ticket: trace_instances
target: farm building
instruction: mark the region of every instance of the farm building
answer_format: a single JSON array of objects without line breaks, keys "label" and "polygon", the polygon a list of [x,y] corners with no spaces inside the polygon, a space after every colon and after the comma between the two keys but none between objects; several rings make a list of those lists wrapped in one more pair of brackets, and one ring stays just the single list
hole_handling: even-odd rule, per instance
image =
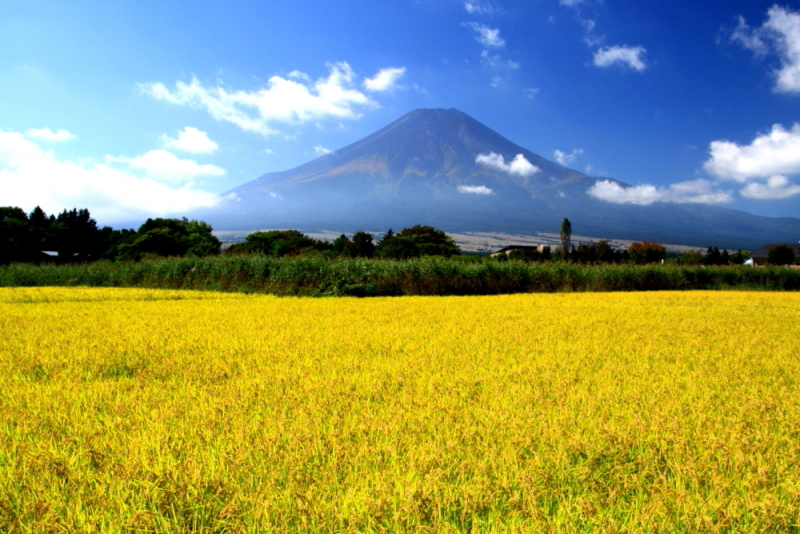
[{"label": "farm building", "polygon": [[795,255],[793,266],[800,265],[800,244],[776,243],[778,244],[765,244],[753,253],[751,257],[753,266],[762,266],[767,265],[767,259],[771,249],[779,245],[785,244],[793,250]]},{"label": "farm building", "polygon": [[491,254],[491,257],[495,257],[504,254],[508,256],[514,253],[519,253],[524,259],[533,258],[537,258],[550,253],[550,246],[531,246],[513,245],[511,246],[507,246],[496,252]]}]

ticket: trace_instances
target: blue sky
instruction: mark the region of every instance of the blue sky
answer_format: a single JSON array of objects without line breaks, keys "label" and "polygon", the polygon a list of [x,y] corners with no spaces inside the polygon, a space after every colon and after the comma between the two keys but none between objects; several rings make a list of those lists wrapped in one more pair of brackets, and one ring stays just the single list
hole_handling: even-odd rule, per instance
[{"label": "blue sky", "polygon": [[478,0],[202,1],[0,0],[0,205],[41,206],[48,212],[86,206],[103,225],[232,201],[219,195],[266,172],[285,170],[352,143],[416,108],[458,108],[525,148],[593,176],[616,178],[633,186],[625,190],[607,182],[591,190],[596,197],[614,203],[710,202],[769,216],[800,216],[800,1],[645,2],[628,0]]}]

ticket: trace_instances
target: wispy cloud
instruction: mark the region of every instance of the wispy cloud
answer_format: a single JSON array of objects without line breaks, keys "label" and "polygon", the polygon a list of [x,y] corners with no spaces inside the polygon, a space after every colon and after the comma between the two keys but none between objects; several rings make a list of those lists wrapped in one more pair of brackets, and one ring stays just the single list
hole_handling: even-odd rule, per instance
[{"label": "wispy cloud", "polygon": [[348,63],[342,62],[328,65],[329,75],[312,82],[304,73],[294,71],[286,78],[274,76],[268,80],[266,88],[253,91],[229,90],[222,86],[206,87],[194,76],[189,83],[178,81],[173,91],[161,83],[147,83],[138,85],[143,93],[163,102],[205,110],[217,120],[233,123],[245,131],[267,136],[278,133],[274,124],[293,124],[317,121],[330,118],[341,119],[359,119],[361,109],[378,107],[377,103],[355,88],[356,75]]},{"label": "wispy cloud", "polygon": [[63,142],[75,139],[75,135],[68,131],[63,129],[54,130],[47,128],[34,129],[26,130],[25,135],[30,138],[53,142]]},{"label": "wispy cloud", "polygon": [[331,150],[320,145],[317,145],[312,148],[316,156],[321,156],[333,153],[333,150]]},{"label": "wispy cloud", "polygon": [[499,54],[495,55],[490,54],[488,50],[483,50],[481,54],[481,60],[482,64],[493,69],[509,71],[519,69],[520,65],[518,62],[502,58]]},{"label": "wispy cloud", "polygon": [[479,186],[474,186],[460,185],[458,187],[458,191],[465,194],[490,195],[494,194],[493,190],[483,185]]},{"label": "wispy cloud", "polygon": [[571,153],[566,153],[559,150],[554,150],[554,156],[556,160],[559,164],[563,166],[567,166],[571,165],[578,155],[582,154],[585,151],[582,149],[573,149]]},{"label": "wispy cloud", "polygon": [[493,4],[486,2],[472,0],[464,2],[464,7],[466,11],[470,14],[475,15],[484,15],[493,14],[496,10]]},{"label": "wispy cloud", "polygon": [[647,50],[641,46],[629,47],[631,46],[612,46],[602,48],[596,51],[594,55],[593,64],[598,67],[610,67],[615,65],[619,65],[627,67],[637,71],[644,71],[647,67],[642,58]]},{"label": "wispy cloud", "polygon": [[397,68],[393,67],[389,68],[380,69],[373,78],[368,78],[363,81],[363,85],[366,90],[372,92],[382,92],[392,90],[398,87],[397,82],[406,74],[406,67]]},{"label": "wispy cloud", "polygon": [[491,152],[487,154],[481,154],[476,157],[476,163],[490,169],[498,170],[506,173],[510,175],[529,176],[536,173],[540,170],[537,166],[533,165],[525,158],[523,154],[517,154],[511,162],[507,163],[501,154]]},{"label": "wispy cloud", "polygon": [[180,213],[195,208],[212,206],[224,201],[219,196],[187,186],[175,187],[150,174],[143,169],[131,167],[129,158],[113,158],[102,163],[83,159],[76,161],[58,159],[53,152],[43,150],[34,142],[25,138],[21,133],[0,131],[0,188],[3,192],[4,202],[30,210],[37,205],[49,212],[57,212],[67,208],[87,206],[95,217],[104,222],[122,221],[140,217]]},{"label": "wispy cloud", "polygon": [[609,202],[620,204],[649,205],[656,202],[691,203],[724,203],[731,202],[733,198],[730,192],[715,189],[716,184],[707,180],[697,180],[677,183],[666,187],[661,187],[650,185],[641,185],[629,187],[624,187],[618,183],[610,180],[598,180],[587,192],[590,196]]},{"label": "wispy cloud", "polygon": [[493,29],[483,24],[472,22],[468,23],[464,23],[465,26],[472,28],[475,33],[475,38],[481,45],[492,48],[501,48],[505,46],[505,41],[500,36],[500,29]]},{"label": "wispy cloud", "polygon": [[166,135],[159,136],[163,148],[172,149],[199,154],[209,154],[215,152],[218,148],[218,144],[213,141],[209,138],[207,133],[192,127],[185,127],[183,130],[178,132],[177,138],[173,138]]},{"label": "wispy cloud", "polygon": [[781,60],[781,68],[775,71],[775,92],[800,93],[800,13],[793,11],[786,7],[774,5],[767,12],[767,20],[761,27],[752,29],[743,17],[739,17],[737,26],[730,35],[731,40],[752,51],[758,55],[763,55],[773,51]]}]

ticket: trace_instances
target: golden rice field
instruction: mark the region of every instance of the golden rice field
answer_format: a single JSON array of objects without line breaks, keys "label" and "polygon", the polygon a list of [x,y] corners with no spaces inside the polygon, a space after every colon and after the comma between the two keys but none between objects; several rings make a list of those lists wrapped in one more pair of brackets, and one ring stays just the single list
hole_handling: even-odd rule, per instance
[{"label": "golden rice field", "polygon": [[699,292],[533,294],[508,296],[297,299],[250,295],[129,289],[2,288],[0,302],[0,532],[541,532],[546,533],[603,532],[800,532],[800,297],[799,293]]}]

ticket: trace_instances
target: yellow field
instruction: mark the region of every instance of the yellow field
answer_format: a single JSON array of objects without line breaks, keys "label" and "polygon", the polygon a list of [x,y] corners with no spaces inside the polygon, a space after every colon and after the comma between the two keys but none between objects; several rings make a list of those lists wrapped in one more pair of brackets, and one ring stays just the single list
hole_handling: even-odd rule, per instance
[{"label": "yellow field", "polygon": [[560,294],[445,298],[301,299],[246,295],[128,289],[52,289],[0,289],[0,532],[798,532],[800,526],[800,293],[729,292]]}]

